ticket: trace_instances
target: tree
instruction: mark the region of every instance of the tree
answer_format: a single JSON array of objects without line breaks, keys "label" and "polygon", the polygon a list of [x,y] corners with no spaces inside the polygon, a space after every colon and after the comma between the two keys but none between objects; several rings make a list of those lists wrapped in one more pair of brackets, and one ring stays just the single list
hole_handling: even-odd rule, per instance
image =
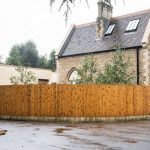
[{"label": "tree", "polygon": [[[75,0],[62,0],[60,5],[59,8],[59,12],[64,5],[65,5],[66,8],[65,9],[64,14],[66,22],[67,22],[68,18],[68,15],[71,11],[70,5],[74,5],[75,4]],[[56,3],[56,0],[50,0],[50,7],[51,5],[51,8],[55,1]],[[59,0],[57,0],[57,1],[58,1]],[[86,0],[86,1],[87,1],[88,0]]]},{"label": "tree", "polygon": [[93,56],[89,55],[89,56],[87,55],[84,60],[81,66],[81,67],[76,70],[79,77],[76,79],[75,78],[75,83],[80,84],[86,84],[95,83],[95,79],[97,72],[98,68],[97,70],[97,65],[95,60],[94,60]]},{"label": "tree", "polygon": [[133,72],[132,72],[129,70],[131,65],[130,58],[125,56],[125,55],[122,50],[118,48],[112,58],[110,62],[106,63],[104,68],[103,71],[99,72],[98,76],[96,80],[97,83],[112,84],[128,84],[132,83],[134,78],[133,77]]},{"label": "tree", "polygon": [[35,43],[31,41],[27,41],[23,46],[22,44],[22,51],[21,52],[22,58],[24,61],[24,65],[27,66],[34,67],[38,67],[38,61],[39,55],[37,50],[36,47]]},{"label": "tree", "polygon": [[2,55],[0,55],[0,64],[3,64],[2,59]]},{"label": "tree", "polygon": [[52,50],[51,54],[50,52],[50,57],[48,65],[48,68],[52,70],[54,72],[56,69],[56,60],[55,56],[56,52],[55,50]]},{"label": "tree", "polygon": [[44,56],[40,56],[39,59],[39,63],[38,67],[40,68],[44,68],[47,69],[48,67],[48,63],[47,56],[45,54]]},{"label": "tree", "polygon": [[35,82],[36,78],[32,72],[30,71],[28,71],[27,67],[19,66],[15,69],[19,74],[18,76],[11,76],[10,79],[12,85],[25,84],[25,85],[30,84],[36,83]]},{"label": "tree", "polygon": [[[65,7],[65,9],[64,14],[66,22],[67,22],[69,13],[71,13],[71,5],[75,5],[75,1],[77,0],[61,0],[61,2],[59,8],[59,12],[64,5]],[[52,7],[55,2],[57,1],[58,3],[58,0],[50,0],[50,6]],[[86,1],[88,7],[88,0],[83,0]],[[105,1],[103,2],[107,2],[108,0],[103,0]],[[113,0],[115,3],[116,3],[116,0]],[[125,4],[124,0],[122,0],[124,4]],[[109,0],[111,2],[112,0]]]},{"label": "tree", "polygon": [[9,52],[9,56],[6,60],[6,64],[11,65],[16,65],[17,66],[22,64],[23,63],[21,57],[20,49],[19,45],[14,45],[11,49],[10,54]]},{"label": "tree", "polygon": [[77,69],[77,72],[79,77],[76,80],[75,78],[75,83],[80,84],[100,83],[107,84],[129,84],[133,83],[134,79],[133,77],[133,73],[130,69],[131,65],[130,58],[125,56],[124,51],[119,48],[117,48],[117,49],[112,57],[110,62],[107,62],[102,70],[99,70],[96,62],[92,56],[86,56],[80,68]]},{"label": "tree", "polygon": [[13,46],[9,54],[9,56],[6,61],[6,64],[12,65],[16,65],[16,66],[20,65],[23,66],[38,67],[38,61],[39,55],[37,50],[36,47],[35,43],[31,41],[27,41],[26,43],[22,44],[19,45],[19,44]]}]

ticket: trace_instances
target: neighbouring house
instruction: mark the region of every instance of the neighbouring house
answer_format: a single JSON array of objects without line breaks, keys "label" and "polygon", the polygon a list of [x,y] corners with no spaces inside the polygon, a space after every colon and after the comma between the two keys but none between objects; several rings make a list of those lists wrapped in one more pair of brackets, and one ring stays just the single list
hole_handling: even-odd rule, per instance
[{"label": "neighbouring house", "polygon": [[[55,72],[54,74],[51,70],[38,68],[28,68],[28,71],[31,71],[34,75],[36,78],[36,83],[46,83],[50,84],[56,82],[57,79],[56,78]],[[16,70],[15,71],[16,66],[8,65],[0,64],[0,85],[9,85],[11,84],[10,79],[11,76],[17,76],[18,74]]]},{"label": "neighbouring house", "polygon": [[132,66],[130,69],[132,70],[137,84],[141,84],[150,85],[150,9],[121,16],[117,17],[112,17],[113,8],[111,4],[110,0],[98,0],[98,14],[97,21],[81,25],[72,25],[60,49],[58,56],[58,70],[57,68],[58,76],[58,83],[68,83],[77,76],[75,71],[81,64],[84,59],[86,54],[93,54],[93,56],[97,61],[100,68],[102,68],[106,62],[110,60],[117,46],[119,46],[124,49],[125,55],[131,57]]}]

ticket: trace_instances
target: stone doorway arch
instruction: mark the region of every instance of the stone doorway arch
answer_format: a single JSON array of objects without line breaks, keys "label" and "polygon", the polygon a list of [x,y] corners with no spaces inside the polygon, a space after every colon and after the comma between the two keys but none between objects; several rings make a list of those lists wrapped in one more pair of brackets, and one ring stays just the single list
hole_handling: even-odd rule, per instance
[{"label": "stone doorway arch", "polygon": [[75,79],[77,79],[78,78],[77,69],[78,68],[74,67],[68,72],[67,77],[67,83],[70,84],[75,84]]}]

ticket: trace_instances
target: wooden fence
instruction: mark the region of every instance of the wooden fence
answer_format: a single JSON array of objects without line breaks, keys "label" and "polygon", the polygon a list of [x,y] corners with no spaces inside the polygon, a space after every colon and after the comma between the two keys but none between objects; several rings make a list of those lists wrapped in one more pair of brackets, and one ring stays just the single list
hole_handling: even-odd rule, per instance
[{"label": "wooden fence", "polygon": [[150,115],[150,87],[146,86],[137,86],[115,85],[26,85],[22,85],[18,86],[0,86],[0,116],[26,116],[49,117],[112,117],[133,116]]}]

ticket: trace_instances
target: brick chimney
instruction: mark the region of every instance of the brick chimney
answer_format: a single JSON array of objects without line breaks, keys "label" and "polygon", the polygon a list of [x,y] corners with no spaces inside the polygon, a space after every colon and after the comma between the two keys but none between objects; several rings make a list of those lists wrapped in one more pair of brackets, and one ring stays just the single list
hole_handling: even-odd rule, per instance
[{"label": "brick chimney", "polygon": [[99,0],[97,4],[98,4],[98,15],[96,25],[96,35],[97,37],[102,36],[104,29],[104,27],[105,21],[109,20],[112,16],[112,12],[113,8],[111,4],[111,0]]}]

